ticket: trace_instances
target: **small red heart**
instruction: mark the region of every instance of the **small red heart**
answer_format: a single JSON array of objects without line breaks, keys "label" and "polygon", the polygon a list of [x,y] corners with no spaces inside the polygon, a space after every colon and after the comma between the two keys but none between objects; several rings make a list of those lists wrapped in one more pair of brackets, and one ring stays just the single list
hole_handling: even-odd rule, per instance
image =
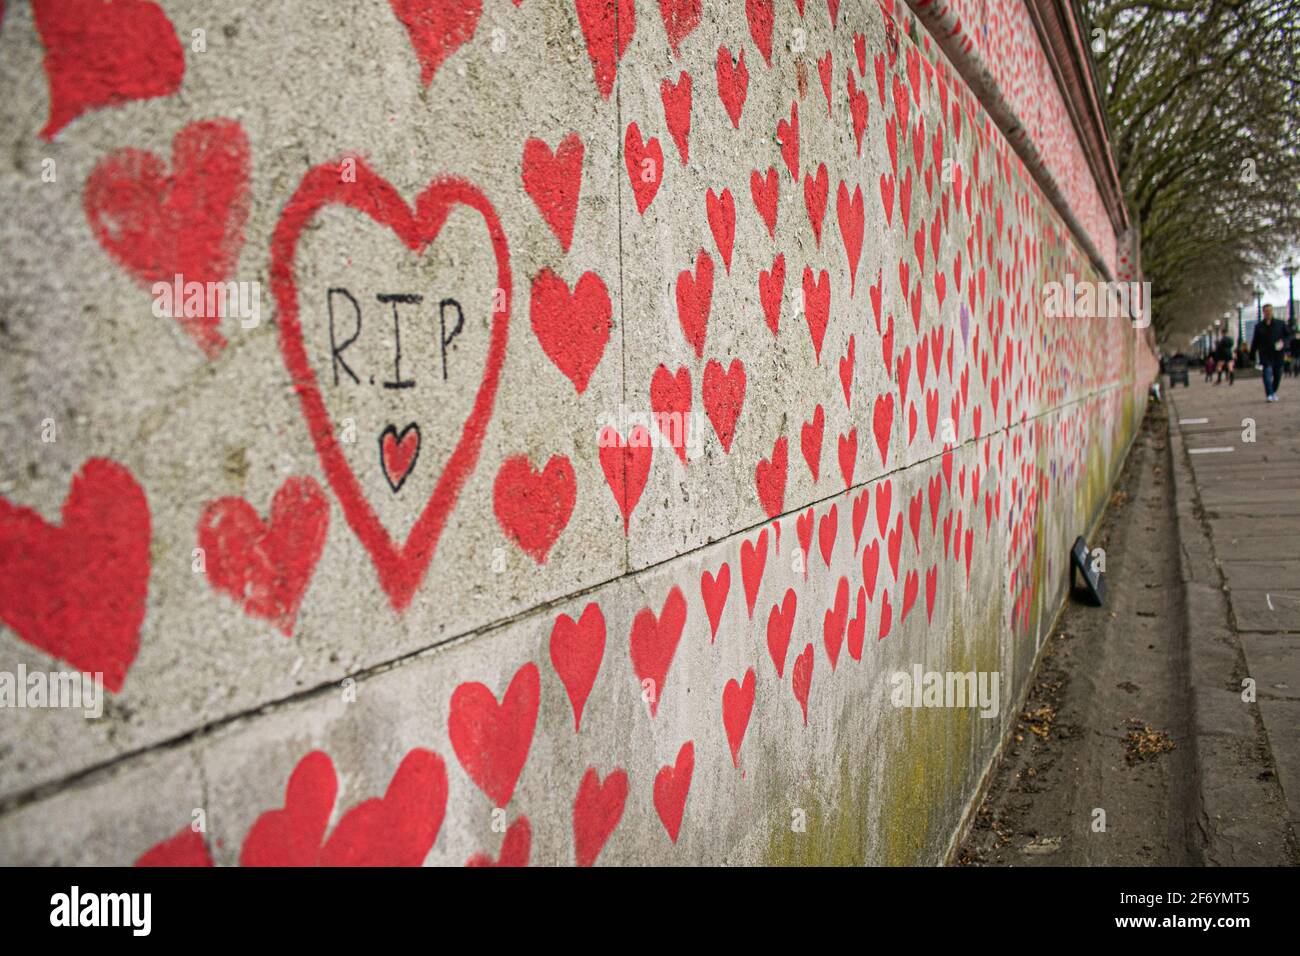
[{"label": "small red heart", "polygon": [[718,95],[734,128],[738,129],[740,118],[747,95],[749,75],[744,59],[743,47],[735,59],[725,45],[720,45],[717,52],[715,70]]},{"label": "small red heart", "polygon": [[813,230],[816,244],[820,246],[821,234],[829,192],[829,177],[825,164],[821,163],[818,168],[815,176],[809,172],[804,175],[804,194],[806,210]]},{"label": "small red heart", "polygon": [[264,522],[244,498],[226,497],[207,504],[198,523],[198,545],[204,552],[207,577],[214,588],[234,598],[250,616],[262,618],[275,624],[284,635],[291,637],[300,605],[324,546],[329,526],[329,505],[322,489],[312,477],[289,478],[273,496],[270,524]]},{"label": "small red heart", "polygon": [[855,348],[856,336],[851,334],[849,338],[849,343],[845,354],[839,361],[839,375],[847,407],[851,408],[851,400],[853,376],[855,361]]},{"label": "small red heart", "polygon": [[575,732],[579,732],[584,708],[601,666],[606,643],[606,622],[599,605],[593,602],[588,604],[576,622],[566,614],[561,614],[556,620],[550,640],[550,657],[555,670],[566,690],[574,713]]},{"label": "small red heart", "polygon": [[738,756],[747,728],[752,711],[756,688],[756,677],[752,667],[745,672],[742,682],[738,683],[734,678],[728,681],[723,692],[723,722],[733,760],[733,766],[738,768]]},{"label": "small red heart", "polygon": [[759,294],[767,325],[774,336],[778,333],[785,274],[785,261],[783,253],[778,253],[770,271],[760,269],[759,282]]},{"label": "small red heart", "polygon": [[912,570],[905,575],[904,582],[904,591],[902,609],[899,621],[905,621],[917,598],[919,589],[919,576],[916,571]]},{"label": "small red heart", "polygon": [[706,570],[702,572],[700,584],[701,592],[711,629],[711,643],[715,640],[723,611],[728,598],[731,580],[729,564],[724,562],[715,576]]},{"label": "small red heart", "polygon": [[881,458],[882,466],[887,466],[888,455],[894,414],[894,398],[892,393],[886,393],[876,396],[873,412],[873,431]]},{"label": "small red heart", "polygon": [[889,531],[887,538],[887,545],[888,555],[894,579],[898,581],[899,562],[900,558],[903,527],[903,517],[900,513],[897,519],[894,528]]},{"label": "small red heart", "polygon": [[769,518],[774,518],[784,510],[784,500],[787,474],[788,454],[788,444],[785,435],[776,440],[770,459],[761,459],[754,470],[759,501]]},{"label": "small red heart", "polygon": [[712,259],[704,249],[699,249],[695,260],[694,275],[689,269],[681,270],[678,274],[675,293],[679,323],[687,343],[691,345],[697,357],[702,359],[707,333],[707,328],[712,302],[714,272]]},{"label": "small red heart", "polygon": [[869,100],[865,88],[858,88],[851,68],[847,73],[848,93],[851,117],[854,133],[858,158],[862,153],[862,141],[869,117]]},{"label": "small red heart", "polygon": [[[608,100],[613,88],[617,72],[617,66],[632,38],[635,30],[635,0],[575,0],[579,24],[583,32],[597,88],[602,98]],[[470,0],[478,4],[482,0]]]},{"label": "small red heart", "polygon": [[710,228],[723,261],[725,269],[729,274],[735,234],[735,206],[731,191],[725,187],[719,197],[710,187],[706,194],[706,212]]},{"label": "small red heart", "polygon": [[886,532],[892,509],[892,482],[889,478],[877,484],[875,490],[875,502],[879,535],[883,536]]},{"label": "small red heart", "polygon": [[937,594],[937,564],[926,571],[926,596],[927,622],[932,624],[934,606]]},{"label": "small red heart", "polygon": [[683,465],[687,465],[687,452],[688,424],[691,413],[692,393],[690,372],[686,367],[680,367],[674,376],[662,363],[656,370],[651,380],[650,401],[654,416],[665,437],[676,452]]},{"label": "small red heart", "polygon": [[686,741],[679,750],[675,764],[662,767],[656,775],[653,788],[653,802],[660,819],[673,844],[677,842],[694,768],[694,749],[692,741]]},{"label": "small red heart", "polygon": [[545,266],[533,281],[530,305],[530,321],[541,348],[555,365],[573,384],[579,395],[585,391],[592,375],[602,358],[612,330],[612,307],[605,284],[596,273],[589,271],[583,274],[571,293],[566,282]]},{"label": "small red heart", "polygon": [[797,596],[793,588],[788,588],[780,605],[773,605],[769,614],[767,629],[767,643],[770,657],[775,667],[779,680],[783,676],[797,608]]},{"label": "small red heart", "polygon": [[654,199],[662,182],[663,174],[663,155],[661,146],[656,136],[644,142],[638,124],[634,121],[628,125],[625,133],[624,150],[625,164],[638,212],[643,214]]},{"label": "small red heart", "polygon": [[831,508],[819,521],[818,528],[819,548],[825,564],[829,570],[839,525],[838,505],[832,504]]},{"label": "small red heart", "polygon": [[768,66],[771,67],[772,39],[774,16],[774,0],[746,0],[746,14],[751,36]]},{"label": "small red heart", "polygon": [[702,0],[659,0],[660,10],[670,46],[675,56],[679,55],[679,45],[699,24],[702,16]]},{"label": "small red heart", "polygon": [[864,202],[860,186],[855,186],[851,198],[845,183],[841,180],[837,192],[837,218],[848,261],[852,296],[855,290],[856,272],[861,254],[865,224]]},{"label": "small red heart", "polygon": [[882,598],[879,629],[878,636],[878,640],[883,640],[890,632],[892,625],[892,607],[889,600],[889,594],[888,590],[884,590],[882,594]]},{"label": "small red heart", "polygon": [[865,635],[867,597],[865,587],[859,587],[857,594],[856,614],[848,624],[847,633],[847,647],[850,655],[856,662],[861,660]]},{"label": "small red heart", "polygon": [[562,455],[553,455],[541,471],[534,470],[527,455],[521,454],[506,459],[502,464],[493,487],[494,512],[504,533],[539,564],[544,564],[550,550],[568,523],[575,505],[577,485],[573,468],[568,458]]},{"label": "small red heart", "polygon": [[185,71],[184,53],[171,22],[156,3],[145,0],[119,0],[107,4],[99,0],[32,0],[32,13],[45,50],[44,66],[49,84],[49,117],[40,135],[48,141],[71,121],[88,110],[177,93]]},{"label": "small red heart", "polygon": [[688,161],[692,98],[692,78],[689,73],[681,71],[676,85],[666,78],[661,82],[660,89],[665,118],[665,123],[673,140],[677,147],[682,165],[686,165]]},{"label": "small red heart", "polygon": [[797,101],[791,101],[791,115],[788,122],[783,119],[778,121],[777,128],[777,140],[781,147],[781,153],[791,177],[797,183],[799,179],[799,161],[800,131]]},{"label": "small red heart", "polygon": [[[103,249],[142,285],[189,283],[225,282],[234,272],[244,240],[244,227],[249,211],[250,152],[247,137],[238,122],[224,119],[190,123],[173,138],[171,171],[155,154],[128,148],[110,154],[99,161],[89,175],[83,195],[84,211],[92,230]],[[224,350],[226,340],[219,330],[221,314],[208,315],[207,302],[194,311],[179,300],[172,305],[173,317],[210,359]]]},{"label": "small red heart", "polygon": [[598,441],[600,466],[623,519],[625,535],[628,531],[631,513],[635,510],[647,482],[653,455],[653,442],[647,429],[637,424],[626,438],[610,425],[601,431]]},{"label": "small red heart", "polygon": [[744,589],[749,617],[752,618],[755,605],[765,566],[767,554],[767,530],[763,529],[753,543],[748,540],[741,541],[740,556],[743,589]]},{"label": "small red heart", "polygon": [[525,144],[522,162],[522,179],[525,189],[566,252],[570,249],[581,189],[584,146],[577,133],[571,133],[563,138],[554,153],[542,139],[530,138]]},{"label": "small red heart", "polygon": [[805,558],[811,555],[811,543],[814,526],[815,511],[812,507],[796,517],[796,530],[800,545],[799,553],[801,557],[798,563],[802,566],[804,580],[808,578],[808,562]]},{"label": "small red heart", "polygon": [[861,537],[870,510],[871,500],[869,490],[865,489],[853,500],[852,522],[854,541],[854,553],[856,554],[860,545]]},{"label": "small red heart", "polygon": [[799,702],[803,715],[804,725],[807,726],[808,704],[814,667],[814,653],[813,646],[810,642],[795,660],[792,673],[792,688],[795,698]]},{"label": "small red heart", "polygon": [[825,612],[823,626],[824,644],[833,673],[835,671],[848,620],[848,600],[849,588],[847,578],[842,576],[839,580],[833,606]]},{"label": "small red heart", "polygon": [[602,783],[594,767],[588,767],[581,782],[573,807],[573,828],[576,864],[580,867],[592,866],[620,821],[625,805],[628,789],[628,779],[625,771],[617,768],[610,772]]},{"label": "small red heart", "polygon": [[0,619],[27,643],[89,674],[102,673],[105,687],[118,693],[139,650],[139,631],[144,618],[151,566],[151,515],[143,490],[125,467],[106,459],[89,459],[74,478],[61,510],[62,525],[52,526],[32,509],[16,506],[0,497]]},{"label": "small red heart", "polygon": [[832,99],[831,86],[833,74],[833,66],[832,51],[828,48],[823,57],[818,60],[818,69],[821,82],[827,103],[827,113],[828,117],[832,115]]},{"label": "small red heart", "polygon": [[442,63],[457,49],[474,36],[482,11],[482,0],[389,0],[391,8],[406,29],[421,66],[421,81],[427,87]]},{"label": "small red heart", "polygon": [[847,435],[843,434],[838,436],[838,459],[842,477],[847,489],[852,487],[857,455],[857,428],[852,428]]},{"label": "small red heart", "polygon": [[824,429],[825,413],[822,405],[818,404],[815,408],[812,420],[801,425],[801,449],[806,463],[815,484],[819,479],[820,460]]},{"label": "small red heart", "polygon": [[634,618],[629,639],[629,650],[634,672],[649,696],[647,700],[651,716],[655,717],[672,662],[683,632],[687,614],[687,604],[680,588],[674,586],[670,591],[658,616],[649,608],[642,608]]},{"label": "small red heart", "polygon": [[448,732],[453,749],[466,773],[497,807],[505,807],[510,801],[530,750],[537,718],[540,695],[540,680],[537,666],[530,662],[517,670],[499,705],[491,690],[480,682],[466,682],[457,687],[451,697],[448,721]]},{"label": "small red heart", "polygon": [[381,434],[379,444],[382,470],[393,492],[398,493],[414,468],[419,456],[421,440],[421,434],[417,423],[410,423],[399,433],[394,425],[389,424]]},{"label": "small red heart", "polygon": [[769,232],[770,236],[774,238],[779,200],[779,178],[775,167],[770,167],[761,177],[757,170],[752,170],[750,179],[751,193],[754,204]]},{"label": "small red heart", "polygon": [[821,270],[814,281],[814,275],[810,267],[805,266],[803,277],[804,312],[815,354],[816,362],[820,364],[821,351],[830,317],[831,282],[827,270]]},{"label": "small red heart", "polygon": [[705,410],[725,452],[729,453],[734,437],[736,425],[743,406],[746,389],[746,376],[744,364],[739,358],[733,358],[726,373],[718,360],[710,360],[705,368],[702,392],[702,397]]},{"label": "small red heart", "polygon": [[874,599],[875,590],[881,553],[880,540],[874,540],[862,549],[862,557],[863,585],[869,598]]}]

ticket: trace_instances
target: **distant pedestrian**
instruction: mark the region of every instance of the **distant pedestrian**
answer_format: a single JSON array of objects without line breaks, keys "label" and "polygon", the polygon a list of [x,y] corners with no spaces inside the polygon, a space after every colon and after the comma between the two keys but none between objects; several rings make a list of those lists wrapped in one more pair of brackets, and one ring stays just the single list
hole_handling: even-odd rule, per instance
[{"label": "distant pedestrian", "polygon": [[1300,376],[1300,335],[1293,335],[1291,341],[1289,349],[1290,367],[1290,374],[1293,376]]},{"label": "distant pedestrian", "polygon": [[1234,345],[1233,340],[1230,336],[1224,335],[1217,344],[1215,351],[1215,365],[1217,374],[1214,384],[1218,385],[1223,379],[1224,373],[1227,373],[1229,385],[1233,384],[1235,377]]},{"label": "distant pedestrian", "polygon": [[1257,356],[1260,364],[1267,401],[1274,402],[1278,401],[1277,392],[1283,372],[1285,351],[1289,340],[1289,330],[1285,323],[1274,319],[1272,305],[1264,305],[1262,320],[1256,325],[1251,345],[1251,354]]}]

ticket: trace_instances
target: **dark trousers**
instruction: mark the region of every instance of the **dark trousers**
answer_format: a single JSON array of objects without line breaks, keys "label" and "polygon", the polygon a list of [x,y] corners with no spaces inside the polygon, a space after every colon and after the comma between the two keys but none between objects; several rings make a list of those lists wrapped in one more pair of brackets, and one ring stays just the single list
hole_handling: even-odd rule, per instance
[{"label": "dark trousers", "polygon": [[1263,361],[1262,366],[1262,374],[1264,387],[1267,397],[1276,394],[1283,372],[1283,361]]}]

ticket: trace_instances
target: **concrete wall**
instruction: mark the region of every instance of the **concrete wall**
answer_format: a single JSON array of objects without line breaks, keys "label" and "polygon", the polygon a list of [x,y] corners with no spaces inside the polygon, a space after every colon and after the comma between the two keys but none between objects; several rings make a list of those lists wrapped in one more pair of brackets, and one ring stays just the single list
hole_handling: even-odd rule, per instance
[{"label": "concrete wall", "polygon": [[[1097,275],[1034,181],[908,9],[871,2],[647,2],[298,0],[294,3],[9,3],[0,32],[5,215],[0,222],[0,671],[99,670],[110,686],[102,719],[69,709],[0,710],[0,863],[466,862],[472,857],[544,863],[939,863],[1009,721],[1067,581],[1067,547],[1097,513],[1143,409],[1151,356],[1125,320],[1049,319],[1041,313],[1046,280]],[[1001,673],[1001,714],[891,705],[891,673],[924,669]],[[261,323],[207,314],[156,317],[153,282],[183,278],[257,283]],[[691,441],[626,447],[635,415],[687,412]]]}]

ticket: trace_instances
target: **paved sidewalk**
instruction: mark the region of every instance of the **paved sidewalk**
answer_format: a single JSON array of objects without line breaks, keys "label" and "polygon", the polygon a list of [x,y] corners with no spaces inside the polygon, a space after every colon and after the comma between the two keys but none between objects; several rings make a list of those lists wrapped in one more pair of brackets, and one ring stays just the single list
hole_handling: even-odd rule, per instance
[{"label": "paved sidewalk", "polygon": [[[1266,403],[1259,379],[1239,380],[1235,386],[1205,384],[1193,374],[1191,387],[1168,390],[1178,518],[1184,527],[1181,558],[1187,590],[1193,693],[1198,699],[1198,739],[1203,766],[1214,763],[1211,751],[1253,741],[1270,749],[1293,834],[1300,831],[1300,379],[1286,378],[1279,389],[1280,402]],[[1233,790],[1240,793],[1244,782],[1225,779],[1203,781],[1210,830],[1232,827]],[[1241,682],[1246,677],[1255,679],[1259,708],[1239,707]],[[1252,420],[1255,440],[1248,440]]]}]

